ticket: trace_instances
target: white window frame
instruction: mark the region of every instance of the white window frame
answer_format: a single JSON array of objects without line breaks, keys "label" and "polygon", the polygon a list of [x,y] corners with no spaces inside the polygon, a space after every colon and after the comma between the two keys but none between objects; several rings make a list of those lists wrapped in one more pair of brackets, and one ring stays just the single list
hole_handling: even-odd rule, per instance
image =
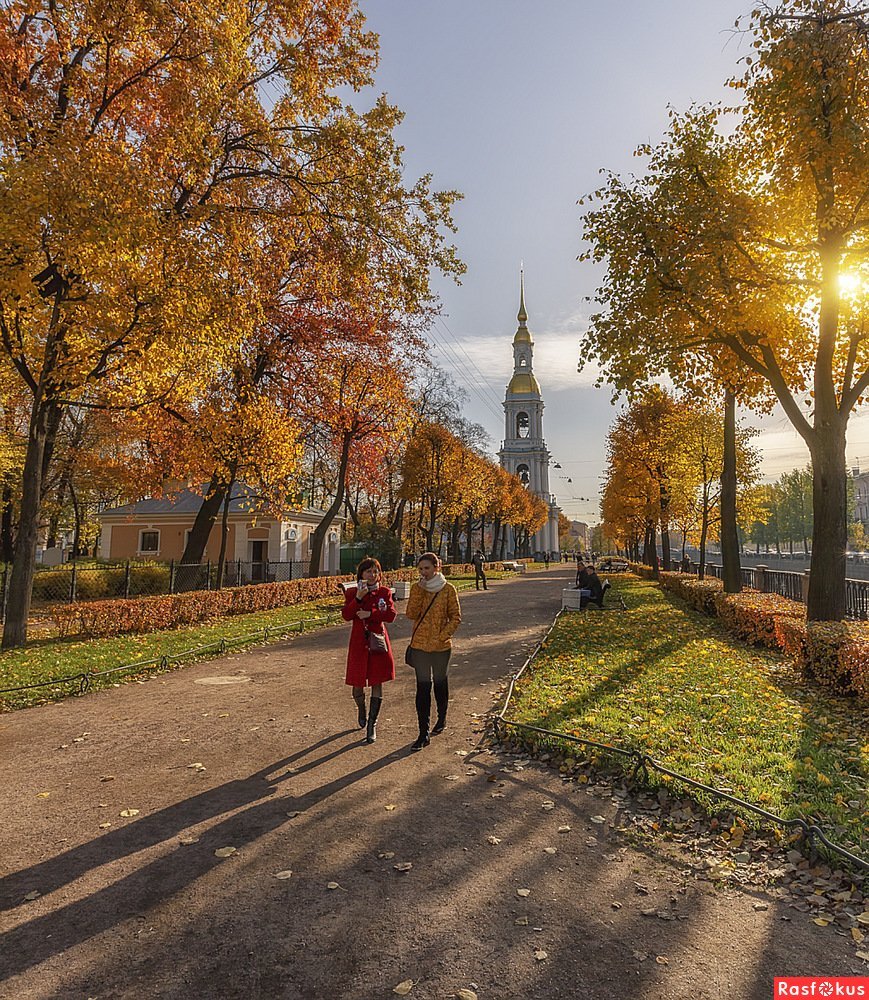
[{"label": "white window frame", "polygon": [[[161,529],[148,527],[139,529],[139,533],[137,547],[137,555],[146,556],[155,556],[159,555],[161,547]],[[157,538],[157,545],[156,549],[144,550],[142,546],[144,533],[156,534]]]}]

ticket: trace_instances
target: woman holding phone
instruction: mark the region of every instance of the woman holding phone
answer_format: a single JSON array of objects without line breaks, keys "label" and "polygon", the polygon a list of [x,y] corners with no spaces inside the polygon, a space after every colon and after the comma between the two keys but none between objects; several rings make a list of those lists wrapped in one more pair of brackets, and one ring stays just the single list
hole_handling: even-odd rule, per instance
[{"label": "woman holding phone", "polygon": [[[445,729],[449,696],[447,671],[451,654],[451,638],[461,622],[461,611],[455,587],[449,583],[441,572],[441,560],[435,553],[427,552],[420,557],[417,564],[421,579],[411,588],[406,611],[406,616],[415,622],[405,660],[416,672],[416,705],[419,727],[419,736],[410,749],[417,752],[430,744],[430,734],[438,735]],[[433,683],[438,718],[433,729],[429,732]]]},{"label": "woman holding phone", "polygon": [[[366,728],[366,742],[370,744],[376,741],[376,723],[382,703],[382,684],[395,678],[395,668],[391,645],[385,625],[394,621],[396,616],[391,589],[382,584],[382,570],[378,560],[369,557],[362,560],[357,567],[357,584],[345,586],[345,603],[341,613],[344,619],[352,622],[347,661],[345,683],[352,687],[352,693],[358,709],[358,728]],[[371,687],[370,705],[366,708],[365,687]]]}]

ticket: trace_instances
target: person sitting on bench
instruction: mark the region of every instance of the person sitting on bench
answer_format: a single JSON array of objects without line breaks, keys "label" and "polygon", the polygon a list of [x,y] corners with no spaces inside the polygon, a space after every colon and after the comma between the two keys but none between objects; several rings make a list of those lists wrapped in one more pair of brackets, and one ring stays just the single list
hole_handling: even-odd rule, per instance
[{"label": "person sitting on bench", "polygon": [[609,585],[603,585],[593,565],[586,570],[586,580],[583,589],[588,590],[588,597],[583,595],[580,599],[580,608],[584,608],[590,603],[594,604],[602,610],[605,592]]},{"label": "person sitting on bench", "polygon": [[581,559],[577,559],[577,566],[575,584],[575,589],[587,589],[588,585],[587,581],[588,577],[588,570]]}]

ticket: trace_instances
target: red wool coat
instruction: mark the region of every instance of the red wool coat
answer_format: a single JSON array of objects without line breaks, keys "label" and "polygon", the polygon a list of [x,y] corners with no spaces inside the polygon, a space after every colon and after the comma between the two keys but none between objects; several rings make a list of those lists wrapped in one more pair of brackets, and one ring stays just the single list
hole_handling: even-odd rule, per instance
[{"label": "red wool coat", "polygon": [[[395,679],[395,664],[390,641],[385,624],[395,621],[396,613],[390,588],[381,585],[376,591],[367,593],[359,603],[356,598],[356,585],[345,588],[345,602],[342,612],[344,619],[352,622],[347,661],[345,684],[359,687],[375,685]],[[368,650],[365,629],[385,635],[388,649],[386,653],[373,653]],[[355,617],[358,610],[371,611],[371,616],[363,620]]]}]

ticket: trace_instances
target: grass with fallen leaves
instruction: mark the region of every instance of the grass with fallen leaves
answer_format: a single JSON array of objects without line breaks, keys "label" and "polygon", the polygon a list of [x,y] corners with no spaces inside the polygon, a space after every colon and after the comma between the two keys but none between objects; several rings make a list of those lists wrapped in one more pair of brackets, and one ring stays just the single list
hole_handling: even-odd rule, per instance
[{"label": "grass with fallen leaves", "polygon": [[[23,648],[0,653],[0,688],[9,688],[38,683],[160,658],[178,656],[225,639],[230,642],[233,651],[265,643],[261,635],[244,642],[241,637],[268,629],[275,629],[274,642],[283,637],[280,630],[301,621],[312,622],[311,628],[325,627],[323,619],[337,614],[342,604],[341,597],[305,603],[252,614],[220,618],[209,622],[160,632],[88,640],[43,638]],[[56,685],[0,695],[0,712],[63,699],[79,692],[78,683],[62,682]],[[160,667],[151,666],[143,669],[120,672],[90,679],[90,690],[97,690],[159,673]],[[173,662],[170,668],[217,656],[217,650],[210,648],[184,656],[183,663]],[[473,589],[474,577],[460,576],[451,580],[459,591]]]},{"label": "grass with fallen leaves", "polygon": [[[852,699],[838,697],[800,679],[790,663],[780,654],[748,646],[728,634],[717,620],[691,610],[653,582],[625,576],[611,581],[626,602],[627,611],[564,612],[517,689],[508,719],[644,752],[680,773],[732,793],[784,817],[814,817],[834,839],[866,856],[869,852],[869,710]],[[717,811],[721,806],[697,793],[699,799]],[[650,771],[651,781],[670,784],[669,780]]]}]

